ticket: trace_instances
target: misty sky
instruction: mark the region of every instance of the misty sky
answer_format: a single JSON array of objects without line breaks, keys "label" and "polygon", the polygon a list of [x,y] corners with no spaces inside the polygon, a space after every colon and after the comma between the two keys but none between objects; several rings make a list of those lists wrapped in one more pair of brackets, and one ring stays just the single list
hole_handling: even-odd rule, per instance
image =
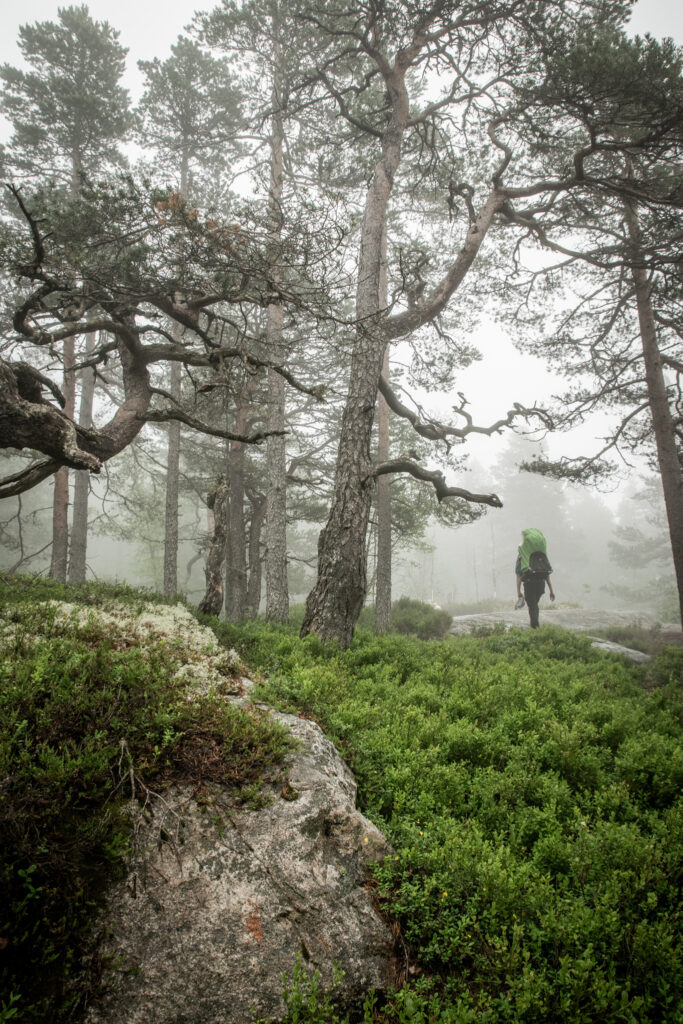
[{"label": "misty sky", "polygon": [[[120,33],[120,42],[129,49],[129,61],[124,83],[135,99],[139,92],[141,80],[136,64],[138,60],[166,56],[171,45],[192,19],[195,10],[211,10],[216,4],[210,2],[197,4],[183,0],[153,0],[142,3],[138,0],[91,0],[87,5],[93,17],[98,20],[108,20]],[[59,3],[54,0],[24,0],[20,3],[6,0],[0,6],[0,62],[20,64],[20,55],[16,43],[20,25],[37,21],[56,20],[59,6],[69,6],[68,2]],[[631,30],[640,34],[651,33],[654,37],[672,36],[679,45],[683,45],[683,4],[678,0],[640,0],[635,6],[631,21]]]},{"label": "misty sky", "polygon": [[[563,390],[562,382],[549,374],[541,361],[520,355],[500,329],[484,323],[473,340],[481,349],[485,359],[460,374],[457,388],[466,395],[476,422],[484,424],[496,421],[516,400],[528,405],[546,400],[551,393]],[[191,21],[195,10],[209,10],[217,5],[211,2],[195,4],[186,0],[154,0],[144,3],[137,0],[92,0],[88,4],[91,15],[98,20],[108,20],[120,33],[120,42],[129,49],[127,69],[123,81],[134,101],[140,95],[142,79],[136,61],[167,56],[171,45]],[[0,6],[0,63],[21,64],[21,56],[16,43],[20,25],[37,21],[56,20],[59,6],[69,6],[52,0],[22,0],[21,4],[6,0]],[[634,33],[649,33],[656,37],[672,36],[679,45],[683,45],[683,3],[678,0],[640,0],[635,6],[630,25]],[[570,436],[552,435],[547,444],[552,455],[576,454],[579,445],[586,449],[602,432],[599,425],[593,424]],[[468,447],[480,462],[487,463],[498,456],[505,439],[475,438]],[[434,412],[447,416],[452,401],[444,397]],[[9,135],[7,123],[0,116],[0,141],[7,141]]]}]

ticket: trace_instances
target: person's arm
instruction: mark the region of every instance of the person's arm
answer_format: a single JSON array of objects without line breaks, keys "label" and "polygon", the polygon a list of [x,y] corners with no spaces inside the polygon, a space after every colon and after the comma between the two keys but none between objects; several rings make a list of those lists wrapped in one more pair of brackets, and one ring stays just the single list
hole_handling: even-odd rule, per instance
[{"label": "person's arm", "polygon": [[519,555],[516,560],[515,569],[516,583],[517,599],[516,608],[523,606],[524,600],[521,590],[522,579],[521,570],[521,559]]},{"label": "person's arm", "polygon": [[549,597],[551,601],[555,601],[555,595],[550,577],[548,577],[548,579]]}]

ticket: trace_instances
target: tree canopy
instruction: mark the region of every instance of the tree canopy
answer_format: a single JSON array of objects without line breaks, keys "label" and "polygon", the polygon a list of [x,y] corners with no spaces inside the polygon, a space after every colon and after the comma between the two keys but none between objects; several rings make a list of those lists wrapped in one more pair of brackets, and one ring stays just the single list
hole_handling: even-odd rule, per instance
[{"label": "tree canopy", "polygon": [[[514,0],[379,4],[343,9],[325,1],[235,5],[227,1],[196,20],[192,37],[179,37],[168,57],[140,63],[146,84],[134,121],[141,161],[115,176],[116,146],[133,125],[119,79],[125,55],[111,26],[91,20],[86,8],[61,9],[58,22],[22,28],[21,46],[34,72],[3,68],[4,106],[14,125],[1,271],[6,282],[0,428],[1,446],[40,452],[42,457],[0,481],[0,496],[18,495],[65,465],[95,472],[136,438],[145,423],[178,422],[215,439],[241,445],[271,439],[270,504],[285,478],[285,449],[275,439],[297,435],[302,452],[316,449],[316,427],[305,404],[292,421],[286,406],[297,393],[328,408],[337,446],[328,517],[319,541],[317,581],[309,597],[302,630],[348,643],[367,591],[367,533],[378,479],[402,473],[444,499],[500,507],[500,495],[452,481],[462,463],[446,461],[471,435],[530,425],[572,424],[600,405],[620,404],[627,410],[613,444],[640,447],[652,437],[647,415],[668,409],[668,424],[654,432],[659,467],[680,461],[680,152],[683,99],[680,52],[669,42],[627,39],[622,28],[631,5],[625,0]],[[552,411],[515,403],[489,424],[474,423],[463,395],[453,402],[451,421],[436,419],[411,388],[456,390],[458,369],[475,356],[467,332],[484,304],[533,328],[532,345],[581,382]],[[53,376],[62,345],[79,335],[97,339],[78,365],[92,367],[110,397],[94,426],[76,423]],[[431,448],[402,444],[373,455],[375,411],[380,394],[392,414]],[[387,370],[385,355],[408,345],[411,365],[401,378]],[[631,346],[654,330],[651,347],[661,381]],[[213,391],[231,395],[232,411],[215,416],[203,400]],[[183,366],[186,389],[167,391],[161,370]],[[271,556],[286,564],[285,538],[270,523]],[[238,383],[241,372],[269,375],[267,391]],[[559,319],[551,335],[539,326],[549,307]],[[253,411],[265,400],[271,408],[267,421]],[[93,74],[105,54],[108,73]]]}]

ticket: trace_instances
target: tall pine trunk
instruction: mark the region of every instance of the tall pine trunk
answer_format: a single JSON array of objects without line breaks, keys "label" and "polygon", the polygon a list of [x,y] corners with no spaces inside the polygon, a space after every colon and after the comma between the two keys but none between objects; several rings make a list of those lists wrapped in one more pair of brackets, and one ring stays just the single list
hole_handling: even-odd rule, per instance
[{"label": "tall pine trunk", "polygon": [[[375,632],[380,633],[389,632],[391,624],[392,580],[392,531],[390,475],[381,475],[377,481],[377,544],[375,612]],[[390,455],[389,436],[389,422],[390,410],[382,395],[378,397],[378,462],[388,461]],[[389,372],[388,347],[386,348],[383,372],[388,378]]]},{"label": "tall pine trunk", "polygon": [[648,398],[662,483],[679,598],[679,608],[683,624],[683,473],[676,441],[676,425],[672,415],[657,337],[656,324],[651,302],[650,285],[642,256],[642,246],[637,212],[633,206],[626,204],[626,216],[629,234],[633,249],[631,272],[635,290]]},{"label": "tall pine trunk", "polygon": [[[179,421],[171,421],[168,426],[166,487],[165,500],[164,539],[163,590],[165,597],[173,597],[178,591],[177,566],[178,562],[179,514],[178,506],[179,492],[180,448],[181,433]],[[180,362],[173,362],[171,368],[170,394],[178,402],[181,395],[181,374],[182,368]]]},{"label": "tall pine trunk", "polygon": [[[52,529],[52,551],[49,575],[60,582],[66,582],[67,576],[69,537],[69,470],[65,467],[61,467],[54,476]],[[65,399],[64,414],[73,419],[75,412],[75,338],[65,338],[63,349],[64,372],[63,377],[63,390]]]},{"label": "tall pine trunk", "polygon": [[[50,576],[61,582],[66,582],[67,576],[69,541],[69,470],[63,466],[56,473],[54,479],[52,531],[52,553],[50,571]],[[65,339],[63,349],[63,362],[64,366],[63,389],[65,400],[64,413],[72,419],[75,414],[75,337]],[[75,201],[80,191],[82,163],[80,151],[75,147],[71,157],[71,171],[70,198]]]},{"label": "tall pine trunk", "polygon": [[400,163],[401,143],[408,112],[408,98],[402,75],[397,74],[393,80],[394,106],[391,121],[384,135],[382,157],[375,167],[367,195],[362,224],[356,303],[357,328],[351,362],[349,386],[342,422],[335,474],[333,501],[328,521],[319,538],[317,583],[308,596],[301,634],[315,632],[324,640],[336,639],[343,647],[348,646],[365,598],[367,579],[366,533],[375,489],[370,448],[375,407],[387,340],[383,329],[380,296],[380,281],[382,262],[382,240],[385,229],[387,208],[395,173]]},{"label": "tall pine trunk", "polygon": [[199,611],[205,614],[218,616],[222,608],[224,599],[223,572],[226,543],[226,533],[228,490],[225,476],[220,476],[207,498],[210,525],[209,538],[205,569],[206,585],[205,593],[198,607]]},{"label": "tall pine trunk", "polygon": [[[171,421],[168,426],[168,437],[164,530],[163,592],[166,597],[173,597],[178,590],[177,568],[179,539],[178,522],[181,428],[179,421]],[[181,394],[181,381],[182,367],[180,362],[172,362],[171,367],[170,393],[173,399],[179,401]],[[183,200],[187,198],[189,171],[189,153],[186,146],[181,153],[180,194]],[[174,324],[173,335],[175,343],[180,345],[184,329],[178,324]]]},{"label": "tall pine trunk", "polygon": [[227,542],[229,555],[230,575],[226,582],[226,616],[229,621],[242,621],[246,616],[247,589],[246,520],[244,508],[245,495],[244,472],[244,443],[230,440],[228,458],[228,486],[229,492],[228,529]]},{"label": "tall pine trunk", "polygon": [[393,179],[400,162],[402,138],[408,116],[408,96],[405,86],[405,75],[413,52],[425,43],[426,35],[416,40],[414,47],[400,53],[393,68],[384,72],[388,95],[392,102],[392,113],[382,140],[382,157],[377,164],[368,189],[362,223],[356,298],[356,332],[352,354],[348,394],[342,420],[330,516],[319,538],[317,582],[308,597],[301,632],[303,636],[315,632],[324,640],[337,640],[343,648],[349,644],[365,598],[367,561],[365,537],[375,488],[370,449],[373,421],[387,338],[403,336],[427,322],[440,311],[467,274],[506,195],[497,182],[468,231],[462,247],[438,287],[433,290],[428,307],[386,318],[386,311],[380,300],[380,279],[382,271],[382,240]]},{"label": "tall pine trunk", "polygon": [[[377,544],[375,586],[375,631],[380,634],[389,632],[391,623],[392,583],[392,549],[391,490],[389,475],[381,475],[377,481]],[[378,441],[377,458],[379,463],[387,461],[390,456],[390,444],[389,431],[390,409],[381,393],[378,397]],[[388,297],[386,259],[386,229],[383,235],[382,267],[380,279],[380,303],[386,307]],[[389,345],[385,350],[382,373],[386,380],[390,379]]]},{"label": "tall pine trunk", "polygon": [[251,515],[249,524],[248,557],[248,578],[246,604],[246,614],[248,618],[256,618],[260,607],[262,587],[262,571],[261,540],[267,509],[267,501],[264,494],[249,494],[249,499],[251,506]]},{"label": "tall pine trunk", "polygon": [[[88,504],[90,492],[90,474],[86,471],[82,470],[75,473],[74,478],[72,525],[69,566],[69,583],[85,583],[87,562],[88,522]],[[94,367],[85,367],[80,371],[81,390],[79,408],[79,425],[85,428],[91,427],[93,422],[93,411],[96,377]],[[86,335],[85,354],[86,360],[95,349],[95,339],[93,334]]]},{"label": "tall pine trunk", "polygon": [[[283,378],[273,370],[268,370],[268,396],[267,429],[282,432],[270,435],[267,440],[266,543],[266,620],[286,624],[289,614],[289,601],[287,567],[286,488],[286,446],[284,433],[285,419],[285,383]],[[279,251],[282,231],[283,153],[282,82],[280,41],[276,12],[273,18],[273,52],[274,68],[272,98],[270,183],[269,196],[269,238],[272,254],[272,273],[275,284],[279,278]],[[283,310],[281,302],[268,305],[266,330],[267,350],[270,358],[278,362],[284,362],[286,353],[283,337]]]},{"label": "tall pine trunk", "polygon": [[[226,577],[226,617],[228,621],[241,621],[245,619],[247,608],[247,528],[245,510],[245,443],[232,440],[227,442],[227,476],[229,496],[229,503],[227,515],[227,543],[226,558],[228,565]],[[237,398],[234,416],[233,428],[236,433],[245,434],[249,411],[249,381],[242,392]]]}]

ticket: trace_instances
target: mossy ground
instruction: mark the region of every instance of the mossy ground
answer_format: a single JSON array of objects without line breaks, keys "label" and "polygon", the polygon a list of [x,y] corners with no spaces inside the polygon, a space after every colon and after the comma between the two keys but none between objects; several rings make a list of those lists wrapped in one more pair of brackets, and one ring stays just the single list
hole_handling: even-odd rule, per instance
[{"label": "mossy ground", "polygon": [[[235,627],[204,619],[263,679],[260,696],[279,707],[316,717],[341,750],[358,778],[360,807],[389,837],[396,851],[377,871],[374,885],[384,908],[400,927],[406,955],[406,982],[395,995],[369,998],[355,1016],[376,1024],[660,1024],[680,1024],[683,981],[681,937],[683,650],[667,647],[646,667],[595,651],[587,639],[553,627],[431,642],[359,632],[348,652],[259,623]],[[201,786],[230,782],[236,795],[266,777],[287,749],[283,734],[266,721],[230,707],[211,687],[205,697],[188,694],[187,649],[154,633],[143,642],[120,636],[96,614],[64,613],[44,601],[67,601],[110,612],[123,603],[129,614],[147,615],[151,596],[126,587],[85,586],[76,590],[29,578],[0,579],[0,809],[3,918],[0,928],[0,1022],[75,1020],[93,978],[92,921],[106,883],[122,869],[130,838],[125,810],[133,781],[157,790],[175,779]],[[349,1016],[301,970],[288,986],[289,1015],[300,1024],[336,1024]]]},{"label": "mossy ground", "polygon": [[[91,923],[107,883],[122,870],[130,839],[130,823],[124,808],[134,792],[143,799],[172,782],[191,783],[199,793],[214,785],[229,786],[236,799],[262,781],[282,759],[289,743],[284,732],[268,718],[236,708],[215,692],[195,696],[189,687],[188,656],[184,646],[160,635],[130,640],[129,628],[115,629],[117,611],[138,614],[148,607],[149,596],[127,587],[109,588],[93,585],[73,589],[29,578],[0,579],[0,800],[0,876],[3,894],[0,921],[0,1020],[56,1022],[75,1018],[92,983],[97,949]],[[107,618],[82,613],[81,599],[94,609],[107,609]],[[78,606],[67,615],[55,601],[66,599]]]}]

